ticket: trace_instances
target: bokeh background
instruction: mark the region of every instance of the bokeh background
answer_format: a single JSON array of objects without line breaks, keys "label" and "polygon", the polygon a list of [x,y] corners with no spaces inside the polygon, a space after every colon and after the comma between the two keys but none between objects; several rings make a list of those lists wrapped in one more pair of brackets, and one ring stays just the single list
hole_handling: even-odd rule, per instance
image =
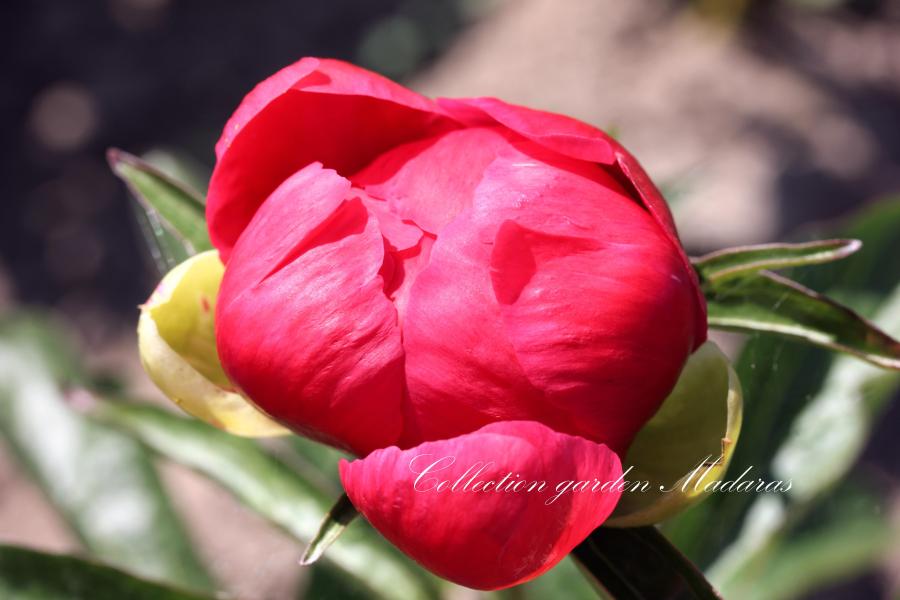
[{"label": "bokeh background", "polygon": [[[213,161],[213,145],[226,118],[254,84],[304,54],[344,58],[386,74],[432,96],[491,96],[571,115],[614,132],[641,161],[670,198],[683,241],[692,255],[731,245],[786,239],[831,224],[900,192],[900,2],[885,0],[482,0],[265,0],[31,0],[3,3],[0,105],[4,116],[0,166],[0,313],[29,308],[53,314],[91,366],[124,375],[140,395],[159,397],[140,371],[135,346],[136,308],[160,277],[146,250],[124,187],[111,175],[103,154],[112,145],[146,156],[203,189]],[[301,545],[262,522],[214,485],[182,468],[165,464],[164,479],[220,586],[240,598],[297,598],[303,577],[296,565]],[[79,542],[0,443],[0,540],[55,551],[79,551]],[[896,404],[881,415],[858,466],[879,475],[885,514],[895,514],[900,467],[900,411]],[[900,591],[900,560],[888,553],[870,568],[806,596],[817,598],[887,597]],[[737,353],[741,338],[723,337],[730,352]],[[886,267],[898,265],[900,255],[880,256]]]}]

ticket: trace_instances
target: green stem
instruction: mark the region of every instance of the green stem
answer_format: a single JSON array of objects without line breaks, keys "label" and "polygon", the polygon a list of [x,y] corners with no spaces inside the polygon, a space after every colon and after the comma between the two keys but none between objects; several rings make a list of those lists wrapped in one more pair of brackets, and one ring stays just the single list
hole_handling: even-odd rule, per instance
[{"label": "green stem", "polygon": [[583,542],[573,550],[573,556],[583,569],[604,590],[612,597],[619,600],[722,600],[717,593],[699,570],[682,554],[654,527],[624,528],[619,529],[603,527],[597,529]]}]

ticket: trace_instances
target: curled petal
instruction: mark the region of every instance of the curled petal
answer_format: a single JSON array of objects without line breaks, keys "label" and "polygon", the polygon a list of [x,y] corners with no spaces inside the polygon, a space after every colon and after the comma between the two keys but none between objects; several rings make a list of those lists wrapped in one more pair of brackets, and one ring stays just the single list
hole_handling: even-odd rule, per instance
[{"label": "curled petal", "polygon": [[643,204],[661,226],[678,252],[693,285],[695,299],[695,309],[696,315],[694,320],[697,325],[695,339],[698,347],[706,340],[707,332],[707,322],[706,301],[700,286],[699,279],[690,262],[680,242],[673,218],[666,202],[661,193],[640,164],[624,147],[616,144],[616,162],[619,168],[633,187]]},{"label": "curled petal", "polygon": [[347,180],[315,163],[288,178],[263,204],[238,242],[224,275],[217,311],[217,344],[225,371],[237,386],[270,414],[297,431],[324,442],[360,454],[394,443],[399,436],[403,393],[403,356],[396,310],[385,294],[381,271],[385,254],[385,243],[376,218]]},{"label": "curled petal", "polygon": [[288,434],[288,430],[271,420],[233,390],[220,364],[215,345],[214,314],[223,267],[214,250],[190,258],[167,274],[149,300],[141,308],[138,330],[140,357],[146,371],[162,392],[192,416],[236,435],[260,437]]},{"label": "curled petal", "polygon": [[370,198],[367,194],[360,192],[360,197],[369,211],[375,215],[381,232],[391,249],[395,251],[403,251],[411,249],[418,245],[423,235],[423,231],[415,224],[400,217],[389,209],[388,202]]},{"label": "curled petal", "polygon": [[390,541],[428,569],[456,583],[478,589],[500,589],[527,581],[549,570],[608,517],[621,494],[615,484],[622,474],[619,458],[606,447],[578,437],[561,434],[541,424],[527,421],[508,421],[489,425],[472,433],[446,440],[431,442],[403,451],[393,447],[376,451],[364,459],[340,464],[341,480],[354,506]]},{"label": "curled petal", "polygon": [[304,58],[262,82],[249,93],[227,124],[216,147],[217,163],[210,182],[207,213],[211,239],[227,264],[233,246],[259,206],[283,180],[309,163],[317,161],[344,174],[354,173],[386,150],[403,143],[458,126],[431,101],[379,75],[340,61],[326,59]]},{"label": "curled petal", "polygon": [[562,115],[507,103],[497,98],[484,98],[456,99],[442,98],[438,100],[439,105],[456,118],[470,125],[481,125],[492,120],[527,138],[540,144],[560,154],[581,160],[611,165],[615,159],[614,151],[615,143],[609,136],[600,130],[570,117]]}]

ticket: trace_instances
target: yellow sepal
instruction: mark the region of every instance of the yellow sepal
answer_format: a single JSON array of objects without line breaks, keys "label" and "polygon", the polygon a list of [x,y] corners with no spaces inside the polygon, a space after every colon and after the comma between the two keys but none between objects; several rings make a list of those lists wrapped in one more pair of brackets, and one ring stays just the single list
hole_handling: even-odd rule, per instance
[{"label": "yellow sepal", "polygon": [[289,434],[288,430],[270,419],[234,390],[222,368],[216,349],[214,325],[215,306],[224,268],[215,250],[201,253],[180,264],[165,276],[149,299],[141,308],[138,330],[140,357],[145,370],[160,390],[186,412],[199,419],[233,434],[250,437],[264,437]]}]

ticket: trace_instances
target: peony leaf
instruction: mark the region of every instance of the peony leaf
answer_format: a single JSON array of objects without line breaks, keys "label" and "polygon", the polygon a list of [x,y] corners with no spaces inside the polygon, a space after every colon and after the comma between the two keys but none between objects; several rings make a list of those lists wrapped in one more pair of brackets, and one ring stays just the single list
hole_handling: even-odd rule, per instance
[{"label": "peony leaf", "polygon": [[872,569],[898,548],[900,528],[879,514],[884,500],[875,497],[863,498],[849,486],[842,486],[831,499],[827,510],[820,511],[801,528],[791,528],[792,512],[781,505],[777,497],[761,496],[747,515],[741,534],[708,571],[709,580],[715,581],[728,599],[747,599],[788,600],[810,596],[814,591],[854,577]]},{"label": "peony leaf", "polygon": [[634,527],[658,523],[678,513],[707,496],[713,489],[705,489],[724,477],[740,432],[743,406],[741,388],[736,374],[725,356],[713,342],[706,342],[689,358],[675,387],[656,414],[638,434],[623,462],[623,469],[630,469],[625,479],[634,482],[649,482],[649,489],[624,492],[612,516],[604,525],[615,527]]},{"label": "peony leaf", "polygon": [[330,509],[312,540],[309,544],[300,560],[300,564],[305,566],[310,565],[317,561],[346,528],[349,524],[359,513],[350,501],[347,495],[343,494]]},{"label": "peony leaf", "polygon": [[224,270],[216,251],[212,250],[197,255],[182,263],[165,276],[147,302],[142,306],[138,328],[140,356],[145,370],[158,387],[187,413],[233,434],[252,437],[287,435],[289,431],[268,418],[233,389],[220,364],[215,341],[214,318],[219,286]]},{"label": "peony leaf", "polygon": [[[900,373],[888,371],[845,357],[839,357],[832,364],[818,393],[812,396],[793,420],[787,433],[772,459],[771,471],[776,479],[791,482],[790,491],[773,498],[759,497],[750,508],[741,532],[717,559],[709,575],[730,589],[735,587],[734,597],[749,597],[756,574],[764,568],[777,573],[781,571],[780,561],[800,552],[803,559],[822,564],[817,576],[793,581],[794,587],[803,581],[811,590],[828,578],[839,576],[835,563],[838,555],[824,551],[825,541],[797,544],[789,534],[795,527],[792,516],[808,512],[818,499],[830,498],[829,505],[834,506],[837,498],[845,504],[851,504],[849,494],[835,489],[851,469],[864,449],[871,430],[900,386]],[[875,563],[885,543],[872,536],[862,539],[826,526],[816,526],[825,540],[837,536],[832,545],[835,552],[843,543],[847,561],[844,565],[851,574]],[[891,332],[900,332],[900,286],[874,316],[877,322]],[[880,517],[873,517],[877,510],[873,507],[860,515],[875,529],[888,532],[892,527]],[[824,522],[843,523],[847,515],[841,514]],[[850,560],[852,548],[859,548],[859,558]],[[801,539],[818,539],[805,531]]]},{"label": "peony leaf", "polygon": [[487,597],[493,599],[505,598],[509,600],[535,600],[549,598],[564,598],[568,600],[597,600],[598,594],[589,577],[585,577],[583,570],[571,554],[548,572],[528,582],[510,589],[505,597],[503,592],[493,594]]},{"label": "peony leaf", "polygon": [[[728,479],[752,467],[754,475],[769,481],[793,477],[791,493],[757,497],[747,494],[715,494],[706,502],[665,523],[664,531],[695,562],[707,566],[726,548],[753,572],[755,560],[742,543],[780,535],[752,525],[749,511],[775,504],[785,513],[783,534],[807,525],[809,510],[841,496],[834,491],[834,485],[855,472],[849,469],[859,455],[867,437],[879,421],[880,410],[900,385],[898,373],[875,368],[850,356],[836,357],[822,348],[758,332],[750,336],[735,366],[744,384],[745,402],[755,408],[745,414],[742,439],[734,454]],[[892,336],[898,336],[900,261],[886,259],[900,253],[900,197],[870,205],[837,232],[840,236],[863,240],[863,250],[845,260],[796,273],[804,284],[839,298]],[[800,455],[800,447],[814,439],[816,451]],[[802,477],[790,472],[793,465],[802,470]],[[806,414],[794,423],[796,416]]]},{"label": "peony leaf", "polygon": [[118,600],[126,598],[132,600],[212,600],[212,596],[203,596],[138,578],[115,568],[72,556],[41,553],[33,550],[0,544],[0,597],[23,600]]},{"label": "peony leaf", "polygon": [[186,246],[182,239],[170,231],[169,227],[164,225],[158,214],[152,210],[145,210],[140,204],[132,203],[133,211],[144,240],[156,268],[160,275],[164,274],[188,258],[193,254],[193,249]]},{"label": "peony leaf", "polygon": [[572,555],[600,588],[617,600],[644,600],[652,598],[677,598],[681,600],[722,600],[700,571],[665,538],[654,526],[617,528],[599,527],[573,551]]},{"label": "peony leaf", "polygon": [[200,195],[139,158],[120,150],[113,148],[107,152],[107,159],[114,173],[124,181],[141,209],[139,219],[152,246],[154,257],[168,269],[194,254],[211,248],[205,221],[205,205]]},{"label": "peony leaf", "polygon": [[745,275],[763,270],[826,263],[844,258],[856,252],[862,245],[858,239],[833,239],[799,243],[780,243],[745,246],[728,248],[707,254],[692,261],[704,282],[713,283],[737,276]]},{"label": "peony leaf", "polygon": [[763,271],[756,274],[732,279],[707,289],[708,321],[711,328],[748,332],[763,331],[799,339],[805,342],[848,353],[884,368],[900,369],[900,343],[849,308],[796,282],[767,271]]},{"label": "peony leaf", "polygon": [[60,387],[58,376],[75,368],[60,349],[64,345],[58,336],[38,322],[18,315],[16,319],[0,322],[0,432],[14,456],[27,470],[92,555],[140,574],[198,589],[207,589],[211,583],[162,487],[149,456],[139,444],[118,432],[95,423],[71,408],[74,402],[91,401],[87,396],[67,399]]},{"label": "peony leaf", "polygon": [[[794,503],[806,503],[828,491],[851,469],[866,446],[870,432],[900,386],[900,373],[881,369],[842,355],[833,361],[819,392],[811,398],[793,420],[788,433],[772,459],[772,473],[778,479],[794,481],[788,496]],[[900,285],[890,297],[886,299],[874,317],[879,326],[894,334],[900,333]]]},{"label": "peony leaf", "polygon": [[[92,414],[103,422],[126,430],[159,454],[198,471],[217,481],[251,509],[301,540],[308,541],[314,538],[320,526],[320,515],[328,510],[328,499],[315,486],[298,476],[252,441],[233,436],[193,420],[184,418],[153,406],[121,403],[102,403]],[[432,578],[413,565],[382,539],[366,528],[349,529],[326,555],[323,563],[339,570],[377,597],[403,600],[430,599],[435,594]]]}]

